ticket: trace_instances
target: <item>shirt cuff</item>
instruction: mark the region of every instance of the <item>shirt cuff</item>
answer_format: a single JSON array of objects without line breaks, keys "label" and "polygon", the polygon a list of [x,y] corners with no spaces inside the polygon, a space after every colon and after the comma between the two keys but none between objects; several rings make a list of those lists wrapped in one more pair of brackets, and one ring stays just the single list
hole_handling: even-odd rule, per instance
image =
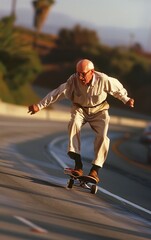
[{"label": "shirt cuff", "polygon": [[124,104],[126,104],[130,99],[130,97],[124,97],[121,99]]}]

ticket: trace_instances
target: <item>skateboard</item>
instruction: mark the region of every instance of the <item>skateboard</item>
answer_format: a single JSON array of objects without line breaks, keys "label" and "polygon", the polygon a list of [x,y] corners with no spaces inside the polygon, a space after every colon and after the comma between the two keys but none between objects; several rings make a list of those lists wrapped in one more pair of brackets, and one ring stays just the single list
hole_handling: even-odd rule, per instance
[{"label": "skateboard", "polygon": [[96,179],[92,177],[87,175],[77,176],[73,175],[72,172],[75,169],[69,168],[65,168],[64,170],[64,174],[65,174],[69,176],[69,180],[67,182],[67,188],[70,189],[72,188],[76,180],[77,181],[78,181],[80,187],[84,188],[89,189],[92,194],[96,194],[98,189]]}]

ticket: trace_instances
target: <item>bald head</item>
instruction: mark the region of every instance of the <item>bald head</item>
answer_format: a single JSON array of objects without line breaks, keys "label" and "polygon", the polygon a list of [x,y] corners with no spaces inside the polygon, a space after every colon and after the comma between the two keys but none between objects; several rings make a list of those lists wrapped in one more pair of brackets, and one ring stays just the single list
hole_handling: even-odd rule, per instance
[{"label": "bald head", "polygon": [[76,71],[79,72],[86,72],[90,70],[93,70],[94,69],[94,65],[93,64],[90,60],[86,59],[83,59],[79,61],[76,66]]},{"label": "bald head", "polygon": [[82,84],[87,85],[90,83],[93,77],[94,70],[94,66],[92,62],[90,60],[86,59],[83,59],[79,61],[76,66],[76,70],[78,77],[78,78],[81,82]]}]

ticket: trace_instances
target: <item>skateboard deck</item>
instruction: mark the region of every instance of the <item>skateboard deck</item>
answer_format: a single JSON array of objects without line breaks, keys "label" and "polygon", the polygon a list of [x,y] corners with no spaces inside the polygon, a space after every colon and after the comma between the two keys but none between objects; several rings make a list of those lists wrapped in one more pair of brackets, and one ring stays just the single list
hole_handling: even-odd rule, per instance
[{"label": "skateboard deck", "polygon": [[67,183],[67,188],[70,189],[73,187],[75,181],[76,179],[79,183],[80,187],[82,187],[88,189],[89,189],[92,194],[96,194],[97,190],[97,183],[95,179],[95,178],[92,177],[87,175],[77,176],[73,175],[72,172],[75,169],[69,168],[65,168],[64,170],[64,174],[68,175],[69,177],[69,179]]}]

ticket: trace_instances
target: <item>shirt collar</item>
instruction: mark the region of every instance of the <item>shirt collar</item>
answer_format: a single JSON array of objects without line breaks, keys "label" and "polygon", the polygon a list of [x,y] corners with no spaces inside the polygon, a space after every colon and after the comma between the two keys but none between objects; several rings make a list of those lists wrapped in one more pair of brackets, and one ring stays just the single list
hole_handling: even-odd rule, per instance
[{"label": "shirt collar", "polygon": [[96,76],[94,72],[91,84],[91,86],[94,86],[96,82]]}]

